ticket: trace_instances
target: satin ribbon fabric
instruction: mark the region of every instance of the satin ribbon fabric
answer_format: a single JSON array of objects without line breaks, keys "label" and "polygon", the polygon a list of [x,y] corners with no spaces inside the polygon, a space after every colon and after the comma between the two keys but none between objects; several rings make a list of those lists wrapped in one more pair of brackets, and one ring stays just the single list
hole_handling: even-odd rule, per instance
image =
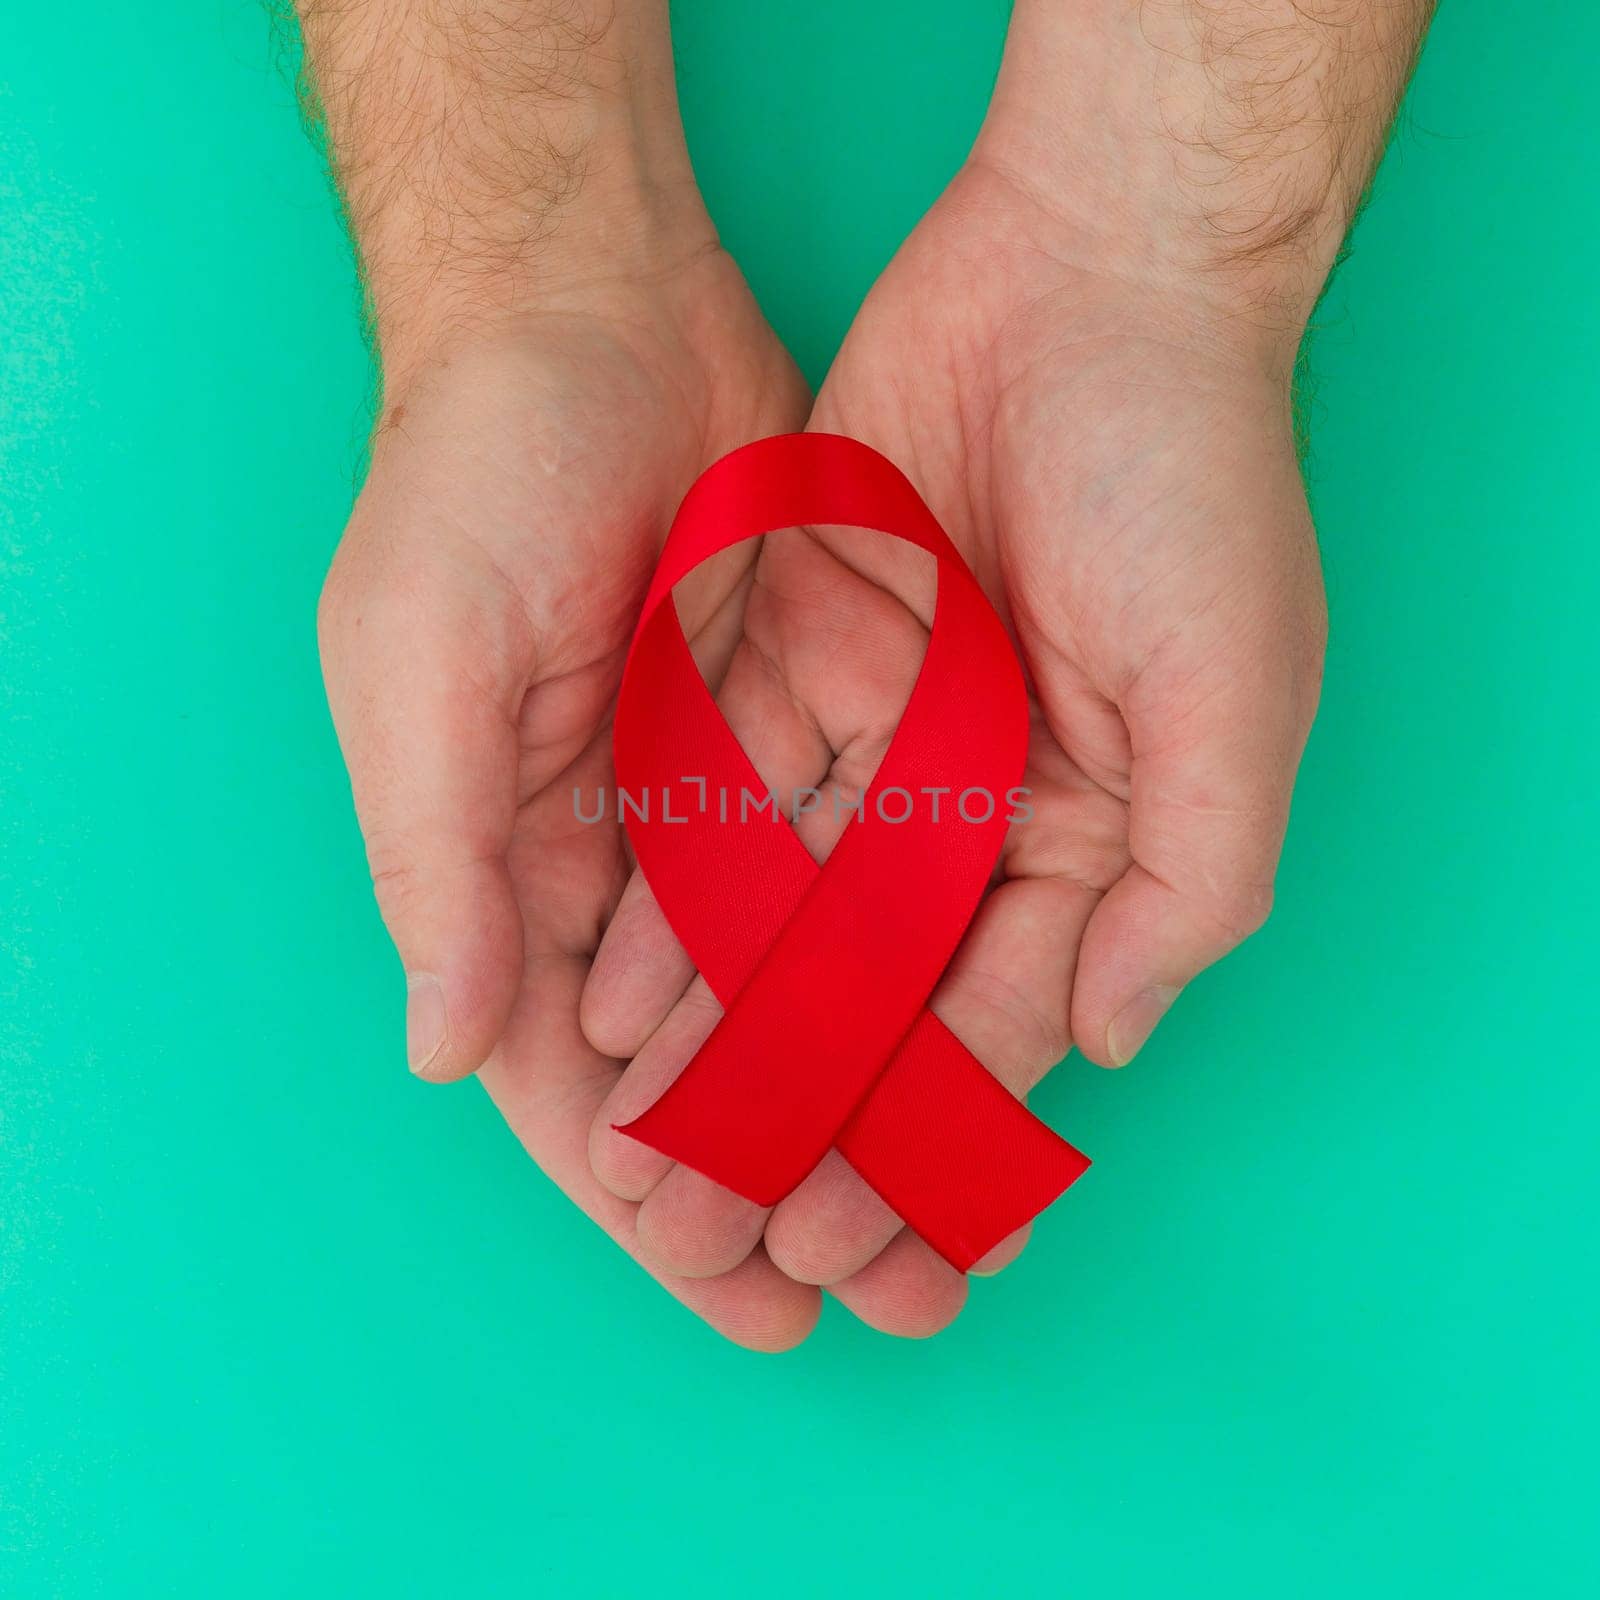
[{"label": "satin ribbon fabric", "polygon": [[[693,1060],[661,1098],[622,1130],[756,1203],[770,1207],[794,1189],[832,1146],[945,1259],[962,1272],[1051,1202],[1087,1168],[1088,1160],[1031,1115],[925,1006],[983,894],[1007,829],[1007,793],[1022,782],[1029,715],[1020,666],[1002,623],[960,556],[906,477],[874,449],[844,437],[806,433],[759,440],[716,462],[689,491],[671,528],[626,661],[614,732],[615,767],[630,843],[660,907],[726,1013]],[[806,525],[840,525],[889,534],[924,549],[937,560],[938,594],[926,656],[897,730],[856,815],[819,868],[782,814],[740,806],[742,793],[765,800],[768,791],[717,709],[689,651],[670,592],[692,568],[727,547],[767,532]],[[936,822],[927,790],[943,790]]]}]

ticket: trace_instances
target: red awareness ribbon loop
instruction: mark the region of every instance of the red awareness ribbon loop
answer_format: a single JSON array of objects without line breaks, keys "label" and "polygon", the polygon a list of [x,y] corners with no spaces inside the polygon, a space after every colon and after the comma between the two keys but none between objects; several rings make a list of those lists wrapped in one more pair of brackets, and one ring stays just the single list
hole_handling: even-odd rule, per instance
[{"label": "red awareness ribbon loop", "polygon": [[[1018,660],[998,615],[914,487],[888,460],[861,442],[822,433],[767,438],[734,451],[707,470],[685,497],[665,545],[625,665],[613,736],[616,773],[632,849],[667,919],[725,1011],[718,1025],[667,1093],[623,1131],[760,1205],[771,1206],[795,1188],[832,1146],[948,1262],[963,1271],[1055,1199],[1089,1162],[1027,1111],[925,1006],[984,893],[1007,827],[1008,793],[1023,779],[1029,712]],[[905,711],[860,808],[820,868],[781,814],[751,809],[768,791],[724,720],[689,651],[670,592],[691,569],[727,547],[770,531],[812,524],[883,531],[928,551],[938,562],[938,592],[927,652]],[[929,790],[943,791],[936,821]]]}]

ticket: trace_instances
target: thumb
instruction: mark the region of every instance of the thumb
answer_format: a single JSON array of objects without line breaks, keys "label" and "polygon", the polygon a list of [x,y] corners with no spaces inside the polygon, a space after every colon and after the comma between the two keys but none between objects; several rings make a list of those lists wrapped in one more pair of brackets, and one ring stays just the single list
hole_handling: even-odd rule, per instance
[{"label": "thumb", "polygon": [[494,584],[463,583],[459,570],[397,578],[392,552],[372,559],[371,547],[356,541],[340,551],[324,590],[319,615],[319,636],[329,702],[349,773],[379,907],[405,969],[407,1054],[412,1071],[432,1081],[452,1080],[478,1069],[504,1031],[522,971],[522,926],[508,871],[507,854],[516,809],[517,711],[526,674],[517,668],[530,652],[520,607],[498,594]]},{"label": "thumb", "polygon": [[1072,1001],[1072,1036],[1086,1054],[1104,1066],[1122,1066],[1133,1057],[1186,983],[1260,927],[1268,915],[1296,769],[1316,707],[1319,649],[1297,670],[1298,651],[1217,652],[1197,672],[1190,663],[1163,669],[1138,686],[1123,709],[1131,744],[1129,841],[1132,864],[1096,907],[1083,936]]}]

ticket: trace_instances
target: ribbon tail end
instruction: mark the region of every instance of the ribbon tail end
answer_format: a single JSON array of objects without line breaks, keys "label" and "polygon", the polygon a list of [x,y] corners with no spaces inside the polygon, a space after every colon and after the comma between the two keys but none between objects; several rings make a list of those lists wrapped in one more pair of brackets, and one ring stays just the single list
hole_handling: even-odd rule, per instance
[{"label": "ribbon tail end", "polygon": [[944,1260],[962,1274],[1022,1227],[1034,1221],[1082,1177],[1092,1164],[1088,1157],[1052,1133],[1051,1138],[1057,1147],[1050,1160],[1037,1170],[1037,1182],[1026,1187],[1014,1187],[1003,1202],[991,1194],[979,1220],[965,1207],[959,1216],[931,1214],[921,1224],[912,1226]]},{"label": "ribbon tail end", "polygon": [[771,1209],[794,1188],[750,1170],[732,1170],[724,1152],[708,1151],[704,1139],[697,1141],[692,1134],[675,1125],[677,1119],[652,1115],[658,1107],[652,1107],[629,1121],[609,1124],[613,1130],[643,1144],[758,1206]]}]

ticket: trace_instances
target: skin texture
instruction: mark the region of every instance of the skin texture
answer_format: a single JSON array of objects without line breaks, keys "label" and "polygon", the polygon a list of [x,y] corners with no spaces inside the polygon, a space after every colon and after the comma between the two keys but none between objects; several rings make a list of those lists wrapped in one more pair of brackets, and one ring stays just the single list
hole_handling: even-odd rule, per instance
[{"label": "skin texture", "polygon": [[[739,1343],[779,1349],[805,1337],[823,1284],[863,1320],[892,1334],[926,1336],[958,1313],[968,1289],[834,1154],[769,1213],[613,1132],[680,1072],[719,1014],[629,864],[616,825],[575,823],[570,794],[610,784],[609,719],[623,652],[666,521],[699,470],[743,440],[803,425],[808,396],[704,217],[677,127],[662,6],[431,6],[308,8],[305,33],[368,282],[387,390],[370,473],[330,575],[320,618],[326,676],[383,913],[408,971],[413,1069],[439,1080],[477,1070],[535,1160],[676,1295]],[[810,425],[866,439],[908,470],[1008,621],[1029,675],[1034,819],[1011,829],[994,885],[934,999],[935,1009],[1007,1086],[1022,1095],[1073,1045],[1104,1065],[1128,1061],[1182,987],[1265,918],[1296,766],[1316,707],[1325,624],[1316,546],[1295,460],[1289,399],[1295,346],[1380,145],[1426,17],[1419,5],[1021,0],[990,116],[971,158],[869,295],[815,406]],[[680,611],[731,725],[772,787],[868,782],[903,707],[926,641],[933,575],[896,541],[804,528],[718,559],[679,591]],[[805,843],[824,857],[838,828],[827,806],[801,820]],[[980,1266],[997,1271],[1022,1248],[1019,1235]]]}]

